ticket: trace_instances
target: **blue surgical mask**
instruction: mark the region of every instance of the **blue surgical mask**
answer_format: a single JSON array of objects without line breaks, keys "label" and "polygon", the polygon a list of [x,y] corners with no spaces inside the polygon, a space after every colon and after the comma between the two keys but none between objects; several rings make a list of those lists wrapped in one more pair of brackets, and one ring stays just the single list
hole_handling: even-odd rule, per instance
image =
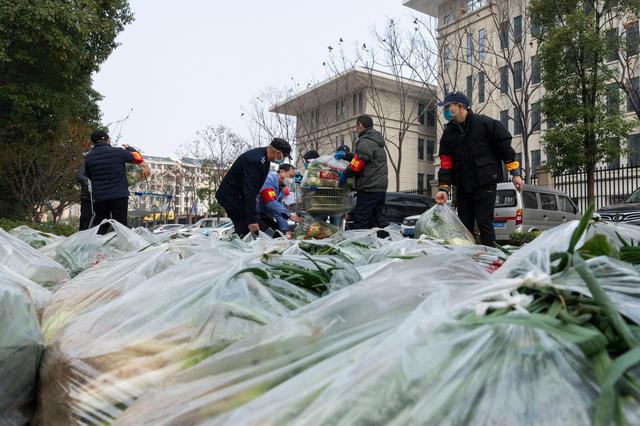
[{"label": "blue surgical mask", "polygon": [[454,115],[449,108],[448,108],[444,110],[443,115],[444,119],[448,122],[452,120],[454,116]]}]

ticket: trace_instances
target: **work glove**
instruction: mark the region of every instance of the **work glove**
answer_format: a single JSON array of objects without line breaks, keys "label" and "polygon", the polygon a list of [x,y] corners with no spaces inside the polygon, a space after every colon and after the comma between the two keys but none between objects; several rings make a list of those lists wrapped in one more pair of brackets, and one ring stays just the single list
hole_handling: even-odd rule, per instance
[{"label": "work glove", "polygon": [[346,184],[348,177],[343,170],[340,174],[338,184],[339,187],[343,187]]},{"label": "work glove", "polygon": [[345,156],[345,152],[343,151],[337,151],[334,156],[335,159],[338,160],[343,160]]},{"label": "work glove", "polygon": [[303,175],[298,171],[297,171],[294,177],[294,181],[296,184],[300,184],[303,178]]}]

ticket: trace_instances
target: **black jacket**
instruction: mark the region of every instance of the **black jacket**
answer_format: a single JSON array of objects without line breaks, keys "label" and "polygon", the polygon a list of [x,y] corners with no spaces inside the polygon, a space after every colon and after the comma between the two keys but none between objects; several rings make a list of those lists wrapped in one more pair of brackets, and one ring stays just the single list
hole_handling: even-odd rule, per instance
[{"label": "black jacket", "polygon": [[84,157],[76,174],[76,181],[80,184],[81,188],[81,200],[90,200],[91,198],[89,193],[88,186],[89,179],[86,174],[85,166],[85,162]]},{"label": "black jacket", "polygon": [[508,168],[514,168],[513,174],[519,173],[518,163],[514,161],[517,155],[511,145],[512,136],[499,121],[483,115],[477,115],[469,111],[465,123],[461,124],[451,121],[445,126],[440,142],[439,154],[441,165],[438,175],[440,190],[447,190],[450,185],[454,185],[460,190],[471,192],[481,187],[502,181],[504,177],[502,163],[509,164]]},{"label": "black jacket", "polygon": [[[379,132],[372,128],[368,128],[359,136],[355,144],[354,153],[345,155],[345,159],[351,162],[350,167],[346,169],[347,175],[351,176],[355,175],[355,188],[357,191],[370,192],[386,192],[388,184],[387,154],[385,148],[385,142],[383,137]],[[356,157],[365,163],[362,169],[359,173],[352,167],[353,163],[353,158]]]},{"label": "black jacket", "polygon": [[240,155],[235,161],[223,179],[216,194],[216,199],[229,215],[239,215],[244,214],[248,224],[258,223],[258,216],[256,212],[257,200],[257,196],[268,175],[270,168],[270,162],[267,157],[267,150],[264,148],[254,148]]},{"label": "black jacket", "polygon": [[97,202],[127,197],[129,196],[127,177],[126,176],[125,163],[134,163],[134,155],[130,152],[122,148],[116,148],[105,142],[98,142],[89,153],[85,156],[85,164],[86,176],[91,180],[93,196],[94,201]]}]

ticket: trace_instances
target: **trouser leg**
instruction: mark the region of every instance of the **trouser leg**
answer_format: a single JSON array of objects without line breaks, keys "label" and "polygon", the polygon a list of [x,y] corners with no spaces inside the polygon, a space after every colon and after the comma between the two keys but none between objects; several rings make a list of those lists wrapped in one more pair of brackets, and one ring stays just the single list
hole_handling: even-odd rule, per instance
[{"label": "trouser leg", "polygon": [[495,246],[495,242],[496,238],[494,226],[494,213],[496,194],[496,185],[492,185],[478,189],[474,194],[475,202],[476,220],[480,233],[481,244],[492,247]]}]

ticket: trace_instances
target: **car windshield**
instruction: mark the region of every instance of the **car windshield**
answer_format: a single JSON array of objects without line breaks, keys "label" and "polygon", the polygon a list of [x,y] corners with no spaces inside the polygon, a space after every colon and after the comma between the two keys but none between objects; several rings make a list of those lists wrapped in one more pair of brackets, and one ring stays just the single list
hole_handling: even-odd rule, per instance
[{"label": "car windshield", "polygon": [[216,228],[224,228],[228,227],[232,225],[232,222],[223,222],[216,226]]},{"label": "car windshield", "polygon": [[625,203],[640,203],[640,188],[638,188],[626,199]]},{"label": "car windshield", "polygon": [[499,208],[502,207],[514,207],[517,205],[516,190],[498,190],[496,194],[496,198],[495,207]]}]

